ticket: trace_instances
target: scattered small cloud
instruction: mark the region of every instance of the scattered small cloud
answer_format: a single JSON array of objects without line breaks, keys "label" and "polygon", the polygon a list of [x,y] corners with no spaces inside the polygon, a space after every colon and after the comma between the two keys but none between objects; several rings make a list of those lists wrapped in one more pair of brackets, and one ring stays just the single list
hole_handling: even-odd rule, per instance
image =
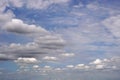
[{"label": "scattered small cloud", "polygon": [[46,66],[45,65],[43,69],[46,70],[52,70],[52,67],[47,65]]},{"label": "scattered small cloud", "polygon": [[33,63],[37,63],[39,61],[35,58],[24,58],[20,57],[16,60],[14,61],[17,63],[27,63],[25,64],[30,63],[30,64]]},{"label": "scattered small cloud", "polygon": [[34,70],[35,69],[38,69],[40,67],[37,65],[33,65]]},{"label": "scattered small cloud", "polygon": [[56,57],[50,56],[46,56],[42,58],[44,59],[43,60],[51,61],[55,61],[59,59]]},{"label": "scattered small cloud", "polygon": [[104,69],[104,65],[100,64],[102,65],[98,64],[100,65],[96,65],[96,69]]},{"label": "scattered small cloud", "polygon": [[67,65],[66,68],[74,68],[74,65]]},{"label": "scattered small cloud", "polygon": [[96,59],[96,60],[90,63],[91,64],[101,64],[102,62],[102,60],[98,59]]},{"label": "scattered small cloud", "polygon": [[86,64],[77,64],[75,67],[75,69],[84,69],[85,65]]},{"label": "scattered small cloud", "polygon": [[62,53],[64,54],[60,54],[64,57],[72,57],[76,55],[73,53]]}]

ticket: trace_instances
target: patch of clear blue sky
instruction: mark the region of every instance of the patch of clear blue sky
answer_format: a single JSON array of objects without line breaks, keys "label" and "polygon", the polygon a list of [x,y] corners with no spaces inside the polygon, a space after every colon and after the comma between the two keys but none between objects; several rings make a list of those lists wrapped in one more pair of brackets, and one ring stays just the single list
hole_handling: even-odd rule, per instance
[{"label": "patch of clear blue sky", "polygon": [[18,66],[12,61],[0,61],[0,69],[4,71],[11,72],[17,71],[16,70]]},{"label": "patch of clear blue sky", "polygon": [[1,44],[5,44],[3,43],[7,44],[12,43],[19,43],[23,44],[29,42],[27,41],[31,41],[33,40],[29,37],[26,37],[22,35],[14,34],[10,33],[6,33],[2,32],[0,35],[0,40]]}]

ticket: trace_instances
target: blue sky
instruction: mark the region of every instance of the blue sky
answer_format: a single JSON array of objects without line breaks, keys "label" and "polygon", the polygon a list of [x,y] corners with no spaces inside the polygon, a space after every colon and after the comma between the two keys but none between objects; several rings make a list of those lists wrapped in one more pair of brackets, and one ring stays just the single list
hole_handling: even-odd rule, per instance
[{"label": "blue sky", "polygon": [[[62,73],[67,76],[62,79],[70,80],[70,78],[76,78],[76,80],[79,78],[86,80],[89,78],[95,80],[99,77],[103,77],[102,80],[107,80],[105,79],[114,80],[119,80],[120,78],[118,75],[120,72],[120,49],[119,51],[120,45],[120,7],[119,9],[120,1],[118,0],[25,0],[1,0],[0,7],[0,79],[6,79],[4,75],[13,76],[15,73],[17,77],[24,76],[20,73],[26,74],[29,76],[39,76],[43,74],[50,76],[54,76],[50,79],[60,78],[58,76],[63,76]],[[48,79],[47,76],[42,76],[37,78]],[[90,75],[92,72],[96,73],[96,76]],[[78,74],[84,72],[83,76]],[[108,73],[113,76],[104,75]],[[86,79],[83,77],[89,75]],[[71,77],[67,73],[71,73]],[[7,76],[8,80],[11,78]],[[9,72],[11,75],[6,74]],[[55,75],[56,72],[56,77],[54,77]]]}]

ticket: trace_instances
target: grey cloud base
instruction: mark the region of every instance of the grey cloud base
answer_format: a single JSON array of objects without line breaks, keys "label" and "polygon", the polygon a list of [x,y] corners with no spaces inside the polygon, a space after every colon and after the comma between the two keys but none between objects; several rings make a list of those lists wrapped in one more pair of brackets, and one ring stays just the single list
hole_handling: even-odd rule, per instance
[{"label": "grey cloud base", "polygon": [[6,23],[2,28],[5,32],[21,35],[23,35],[33,38],[33,42],[29,42],[25,44],[16,43],[12,43],[8,45],[4,45],[0,47],[0,54],[3,56],[0,56],[1,60],[14,59],[16,59],[20,57],[35,57],[39,58],[39,54],[55,53],[59,53],[59,50],[63,48],[65,44],[65,42],[60,36],[51,34],[51,33],[39,26],[25,24],[22,20],[16,19],[12,19],[12,20]]}]

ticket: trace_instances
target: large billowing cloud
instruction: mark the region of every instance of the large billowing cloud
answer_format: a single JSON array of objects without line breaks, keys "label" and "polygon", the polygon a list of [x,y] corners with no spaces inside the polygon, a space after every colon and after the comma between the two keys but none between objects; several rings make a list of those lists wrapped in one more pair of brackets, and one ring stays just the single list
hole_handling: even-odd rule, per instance
[{"label": "large billowing cloud", "polygon": [[39,54],[48,53],[56,53],[64,47],[65,42],[60,36],[51,34],[50,32],[46,30],[39,26],[26,24],[21,20],[19,19],[12,19],[12,20],[7,22],[3,27],[2,25],[2,29],[6,32],[12,33],[15,34],[27,36],[33,38],[33,42],[29,42],[25,44],[17,43],[12,43],[8,45],[4,45],[0,47],[0,52],[1,56],[0,58],[3,59],[17,59],[19,57],[35,57],[39,58]]},{"label": "large billowing cloud", "polygon": [[3,25],[3,29],[7,30],[6,31],[20,34],[30,34],[28,35],[36,33],[40,33],[41,35],[46,33],[46,34],[50,33],[48,32],[44,29],[40,27],[34,26],[36,25],[31,25],[25,24],[22,20],[18,19],[12,19],[11,21],[6,23],[4,27]]}]

